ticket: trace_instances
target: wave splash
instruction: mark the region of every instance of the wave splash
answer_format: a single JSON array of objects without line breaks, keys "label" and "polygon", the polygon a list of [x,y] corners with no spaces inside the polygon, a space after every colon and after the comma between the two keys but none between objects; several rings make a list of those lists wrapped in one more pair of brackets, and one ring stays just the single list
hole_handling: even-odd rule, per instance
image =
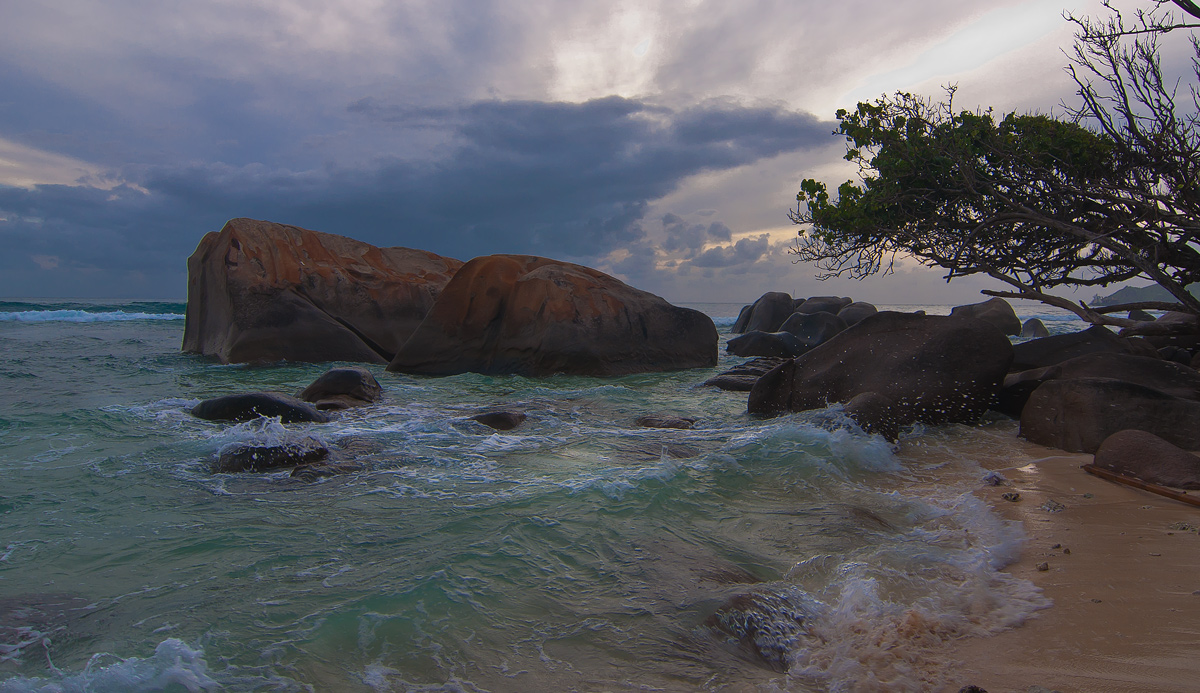
[{"label": "wave splash", "polygon": [[117,311],[91,312],[80,310],[63,309],[59,310],[37,310],[0,312],[0,322],[73,322],[77,323],[116,322],[146,320],[180,320],[185,318],[185,314],[175,313],[152,313]]},{"label": "wave splash", "polygon": [[[92,656],[82,672],[77,674],[62,674],[52,679],[39,677],[30,678],[18,677],[0,681],[0,693],[156,693],[160,691],[186,691],[190,693],[202,693],[222,689],[221,684],[209,676],[207,662],[203,659],[203,650],[191,648],[181,640],[172,638],[163,641],[156,647],[153,656],[147,659],[132,657],[125,659],[109,654],[100,653]],[[101,663],[112,659],[118,660],[105,666]]]}]

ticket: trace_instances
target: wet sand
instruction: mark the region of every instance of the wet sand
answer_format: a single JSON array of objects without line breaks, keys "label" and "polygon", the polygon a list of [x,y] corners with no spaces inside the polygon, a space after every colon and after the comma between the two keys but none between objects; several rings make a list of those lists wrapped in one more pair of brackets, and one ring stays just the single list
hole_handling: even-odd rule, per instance
[{"label": "wet sand", "polygon": [[[1200,691],[1200,508],[1095,477],[1078,468],[1093,456],[1061,454],[1002,471],[1007,483],[979,491],[1005,518],[1022,521],[1029,539],[1018,562],[1005,569],[1040,586],[1054,604],[1016,629],[991,637],[966,639],[956,646],[955,655],[964,663],[956,679],[990,691],[1026,691],[1034,685],[1064,692]],[[1016,491],[1021,495],[1017,502],[1005,501],[1001,494]]]}]

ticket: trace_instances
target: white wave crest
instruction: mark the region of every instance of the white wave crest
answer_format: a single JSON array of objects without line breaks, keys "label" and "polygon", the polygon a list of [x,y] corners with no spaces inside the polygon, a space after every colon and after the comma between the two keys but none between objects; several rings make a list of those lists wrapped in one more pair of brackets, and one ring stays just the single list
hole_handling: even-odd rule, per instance
[{"label": "white wave crest", "polygon": [[91,312],[76,310],[46,310],[42,311],[30,311],[0,312],[0,321],[19,322],[71,322],[78,323],[111,322],[147,320],[181,320],[185,318],[184,314],[170,313],[152,313],[116,311],[100,312]]}]

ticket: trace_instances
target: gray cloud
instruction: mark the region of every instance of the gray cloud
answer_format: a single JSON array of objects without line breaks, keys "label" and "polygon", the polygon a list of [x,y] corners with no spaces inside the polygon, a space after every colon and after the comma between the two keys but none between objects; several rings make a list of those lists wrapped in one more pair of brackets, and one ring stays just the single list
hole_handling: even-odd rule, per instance
[{"label": "gray cloud", "polygon": [[[132,272],[173,260],[182,273],[182,261],[201,236],[235,215],[262,218],[348,235],[378,244],[417,246],[460,258],[495,252],[527,252],[587,261],[644,239],[643,219],[649,202],[669,193],[691,175],[750,164],[756,160],[827,143],[830,125],[804,113],[712,101],[676,111],[634,100],[612,97],[578,104],[486,101],[431,114],[359,102],[354,111],[386,127],[431,122],[451,127],[446,140],[454,143],[439,160],[380,159],[370,167],[292,170],[255,163],[128,166],[123,170],[132,183],[110,191],[68,186],[39,186],[33,190],[0,187],[0,234],[9,250],[0,266],[10,266],[34,255],[58,254],[61,268],[86,266]],[[697,225],[698,238],[721,238],[730,231],[722,224]]]},{"label": "gray cloud", "polygon": [[692,265],[701,268],[722,268],[753,263],[764,257],[772,249],[768,236],[764,234],[759,236],[741,239],[729,246],[718,246],[710,248],[688,262]]}]

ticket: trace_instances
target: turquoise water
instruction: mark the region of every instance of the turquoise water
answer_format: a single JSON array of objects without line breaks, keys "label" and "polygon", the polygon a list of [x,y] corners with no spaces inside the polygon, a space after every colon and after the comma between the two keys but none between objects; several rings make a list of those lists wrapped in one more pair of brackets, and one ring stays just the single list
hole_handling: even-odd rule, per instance
[{"label": "turquoise water", "polygon": [[[146,302],[0,301],[0,691],[324,691],[895,690],[958,686],[945,644],[1016,626],[1047,603],[1033,587],[1002,572],[1020,550],[1021,529],[1004,523],[971,494],[1016,435],[1010,421],[911,432],[897,445],[863,434],[832,409],[759,421],[745,414],[745,395],[696,386],[739,360],[723,355],[718,369],[604,379],[492,377],[412,378],[372,368],[386,391],[383,404],[342,414],[327,424],[284,426],[274,419],[231,425],[194,420],[186,411],[203,397],[261,389],[298,392],[329,365],[225,366],[180,352],[183,304]],[[222,448],[248,441],[288,440],[313,435],[365,471],[307,484],[286,475],[212,475],[207,469]],[[468,420],[471,415],[496,407],[524,410],[529,420],[511,432],[497,433]],[[694,416],[695,430],[639,429],[633,420],[649,412]],[[724,338],[739,306],[707,304]]]}]

